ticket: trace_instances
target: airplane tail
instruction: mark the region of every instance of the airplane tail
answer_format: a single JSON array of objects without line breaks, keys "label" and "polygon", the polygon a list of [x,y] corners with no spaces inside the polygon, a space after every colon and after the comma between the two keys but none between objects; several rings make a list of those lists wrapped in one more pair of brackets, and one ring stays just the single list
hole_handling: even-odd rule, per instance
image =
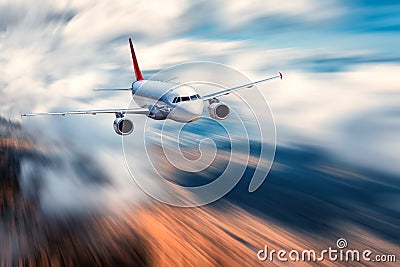
[{"label": "airplane tail", "polygon": [[144,80],[140,69],[138,63],[134,49],[131,38],[129,38],[130,47],[131,51],[132,59],[134,69],[135,77],[136,75],[136,80],[139,81]]}]

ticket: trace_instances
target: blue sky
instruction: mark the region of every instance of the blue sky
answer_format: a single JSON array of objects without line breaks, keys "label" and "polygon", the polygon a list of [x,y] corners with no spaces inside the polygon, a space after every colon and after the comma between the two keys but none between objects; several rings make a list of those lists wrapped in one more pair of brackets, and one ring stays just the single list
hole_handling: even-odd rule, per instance
[{"label": "blue sky", "polygon": [[[216,40],[245,40],[259,48],[293,48],[311,50],[321,50],[327,54],[334,53],[335,55],[316,56],[305,59],[306,62],[296,62],[296,67],[302,69],[301,63],[309,63],[303,67],[308,68],[312,63],[313,71],[336,71],[353,64],[385,62],[399,62],[400,56],[398,50],[400,23],[400,4],[395,1],[329,1],[333,4],[321,7],[334,10],[331,15],[327,10],[311,9],[315,13],[327,13],[327,17],[318,17],[314,20],[307,19],[308,15],[312,18],[314,14],[267,14],[253,17],[244,23],[227,29],[221,21],[220,13],[203,2],[193,5],[183,16],[188,19],[197,20],[192,27],[180,35],[201,39]],[[369,52],[367,54],[357,55],[361,51]],[[205,12],[208,19],[201,19]]]}]

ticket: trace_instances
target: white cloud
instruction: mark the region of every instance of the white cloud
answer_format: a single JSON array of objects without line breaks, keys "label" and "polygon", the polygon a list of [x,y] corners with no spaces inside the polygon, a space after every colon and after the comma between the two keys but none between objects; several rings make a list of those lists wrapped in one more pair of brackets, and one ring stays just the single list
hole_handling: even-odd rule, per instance
[{"label": "white cloud", "polygon": [[140,51],[141,65],[145,69],[159,69],[171,66],[172,65],[190,61],[207,60],[213,60],[220,59],[219,61],[228,59],[232,54],[236,52],[242,47],[243,43],[235,41],[218,41],[196,40],[188,38],[180,38],[182,39],[177,39],[142,48],[138,46],[138,51]]},{"label": "white cloud", "polygon": [[400,129],[394,116],[386,114],[391,111],[398,115],[398,107],[400,103],[400,78],[397,74],[400,70],[400,65],[386,64],[375,65],[364,65],[350,71],[338,73],[310,73],[292,72],[286,73],[284,80],[272,86],[264,85],[260,86],[264,92],[272,108],[278,128],[279,144],[294,144],[303,143],[326,148],[334,152],[342,159],[397,173],[400,171],[400,159],[397,154],[400,148]]},{"label": "white cloud", "polygon": [[189,2],[183,0],[161,1],[146,1],[145,3],[141,1],[117,1],[109,0],[107,1],[86,1],[83,5],[81,1],[74,1],[71,6],[78,8],[78,13],[64,29],[64,35],[67,42],[74,43],[87,43],[88,41],[94,43],[107,40],[129,34],[137,34],[146,38],[150,38],[159,40],[168,36],[172,36],[178,33],[185,27],[184,24],[177,23],[177,19],[185,9]]}]

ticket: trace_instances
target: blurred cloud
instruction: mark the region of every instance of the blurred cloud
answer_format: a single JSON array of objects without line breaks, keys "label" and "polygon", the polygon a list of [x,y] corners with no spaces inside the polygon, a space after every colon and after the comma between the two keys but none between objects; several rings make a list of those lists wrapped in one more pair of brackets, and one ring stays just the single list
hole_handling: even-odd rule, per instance
[{"label": "blurred cloud", "polygon": [[345,25],[345,29],[356,32],[395,32],[399,31],[400,21],[399,17],[397,15],[400,10],[400,4],[395,1],[378,1],[380,2],[365,0],[360,1],[356,1],[343,3],[346,8],[351,11],[351,18],[347,20],[353,22],[353,24],[347,23]]},{"label": "blurred cloud", "polygon": [[324,2],[313,0],[302,0],[294,2],[289,0],[279,1],[259,1],[255,1],[230,3],[230,1],[226,1],[221,5],[225,8],[221,8],[221,16],[229,28],[241,25],[248,25],[252,22],[261,18],[272,17],[276,17],[280,16],[286,18],[292,18],[292,20],[296,20],[301,23],[319,23],[337,18],[343,12],[340,4],[336,1],[324,1]]},{"label": "blurred cloud", "polygon": [[398,106],[400,99],[399,78],[396,74],[400,70],[400,66],[389,64],[359,65],[351,71],[334,73],[305,73],[291,72],[287,73],[285,82],[274,85],[274,90],[269,90],[270,86],[264,85],[260,87],[268,99],[274,114],[278,130],[278,144],[295,146],[299,143],[304,143],[328,149],[342,159],[395,173],[399,172],[399,159],[396,155],[400,141],[398,123]]}]

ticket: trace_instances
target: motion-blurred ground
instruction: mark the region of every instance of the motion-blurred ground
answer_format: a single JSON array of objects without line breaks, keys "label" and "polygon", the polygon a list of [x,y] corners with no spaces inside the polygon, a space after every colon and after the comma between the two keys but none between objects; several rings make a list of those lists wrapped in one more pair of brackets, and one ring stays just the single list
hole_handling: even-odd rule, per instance
[{"label": "motion-blurred ground", "polygon": [[[0,248],[1,266],[209,266],[232,266],[279,265],[279,262],[258,262],[256,253],[266,245],[272,249],[311,249],[322,250],[335,245],[337,237],[345,237],[352,249],[370,249],[375,253],[400,255],[399,209],[395,201],[399,191],[396,178],[362,169],[351,168],[306,148],[294,150],[278,148],[276,162],[266,184],[254,194],[247,194],[248,180],[243,179],[237,187],[222,200],[208,206],[197,208],[177,208],[151,201],[140,204],[128,203],[112,211],[90,210],[84,212],[53,216],[42,211],[40,203],[41,185],[39,179],[33,191],[23,188],[21,178],[21,162],[25,160],[41,165],[57,162],[45,149],[39,148],[31,138],[25,135],[18,124],[1,119],[0,132]],[[94,165],[80,172],[83,179],[93,176]],[[102,186],[108,186],[107,179],[91,179],[87,182]],[[340,264],[324,261],[318,265],[336,266]],[[352,262],[346,265],[364,265]],[[302,267],[308,263],[300,263]]]}]

